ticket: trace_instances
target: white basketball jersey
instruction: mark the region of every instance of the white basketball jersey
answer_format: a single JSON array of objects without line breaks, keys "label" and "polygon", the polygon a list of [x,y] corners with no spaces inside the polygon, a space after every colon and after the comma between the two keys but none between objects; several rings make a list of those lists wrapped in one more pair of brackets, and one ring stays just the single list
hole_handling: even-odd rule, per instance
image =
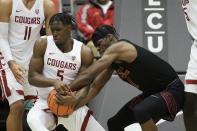
[{"label": "white basketball jersey", "polygon": [[81,66],[81,51],[82,43],[74,39],[73,40],[73,48],[70,52],[64,53],[57,47],[53,40],[53,38],[52,36],[48,36],[47,39],[47,46],[46,51],[44,57],[44,68],[43,72],[44,76],[55,79],[58,79],[63,81],[67,84],[69,84],[74,80],[78,73]]},{"label": "white basketball jersey", "polygon": [[186,21],[188,29],[189,32],[194,39],[197,40],[197,0],[182,0],[182,4],[184,11]]},{"label": "white basketball jersey", "polygon": [[[70,52],[64,53],[57,47],[53,40],[53,36],[48,36],[47,39],[47,46],[44,57],[44,61],[43,74],[44,76],[49,78],[61,80],[65,82],[66,84],[70,84],[76,77],[79,72],[81,65],[81,53],[82,43],[74,39],[73,40],[73,48]],[[55,88],[54,87],[51,87],[47,88],[38,88],[38,95],[43,98],[46,98],[51,90]]]},{"label": "white basketball jersey", "polygon": [[31,57],[33,53],[33,47],[35,43],[35,42],[40,36],[40,31],[43,24],[44,18],[45,20],[44,13],[44,0],[36,0],[33,6],[30,10],[25,6],[22,0],[12,0],[13,4],[12,5],[12,13],[10,17],[9,32],[9,42],[11,50],[14,60],[25,68],[28,68],[28,65]]}]

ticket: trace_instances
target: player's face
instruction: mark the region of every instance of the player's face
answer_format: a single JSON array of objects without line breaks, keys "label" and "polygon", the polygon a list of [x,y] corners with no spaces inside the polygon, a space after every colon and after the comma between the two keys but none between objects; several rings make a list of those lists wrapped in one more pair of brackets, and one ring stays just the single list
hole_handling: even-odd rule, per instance
[{"label": "player's face", "polygon": [[61,22],[56,21],[54,22],[50,25],[54,41],[56,45],[60,45],[65,43],[63,42],[65,42],[67,37],[67,40],[69,36],[70,37],[71,30],[70,29],[69,27],[68,29],[68,25],[65,25]]},{"label": "player's face", "polygon": [[105,37],[97,41],[97,46],[98,44],[97,48],[101,56],[102,56],[106,49],[109,47],[110,43],[109,39],[108,39]]}]

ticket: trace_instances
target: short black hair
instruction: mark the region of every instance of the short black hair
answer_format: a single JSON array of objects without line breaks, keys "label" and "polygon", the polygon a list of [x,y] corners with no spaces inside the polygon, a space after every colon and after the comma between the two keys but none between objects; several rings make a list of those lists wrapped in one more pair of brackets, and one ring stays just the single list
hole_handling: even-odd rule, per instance
[{"label": "short black hair", "polygon": [[53,22],[58,21],[59,23],[59,21],[63,23],[65,25],[72,25],[73,26],[74,25],[75,27],[76,23],[76,22],[73,16],[66,12],[62,13],[58,13],[52,16],[49,22],[49,24],[50,26]]},{"label": "short black hair", "polygon": [[97,41],[103,38],[108,34],[112,34],[113,35],[118,39],[118,34],[115,29],[115,28],[109,25],[103,25],[101,26],[96,28],[93,34],[91,39],[96,47],[98,46]]}]

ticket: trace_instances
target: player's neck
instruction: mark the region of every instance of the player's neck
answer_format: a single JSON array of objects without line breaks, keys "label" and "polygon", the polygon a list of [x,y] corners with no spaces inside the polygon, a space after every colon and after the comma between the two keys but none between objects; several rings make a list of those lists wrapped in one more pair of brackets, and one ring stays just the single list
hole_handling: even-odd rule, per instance
[{"label": "player's neck", "polygon": [[70,52],[73,48],[73,43],[74,43],[73,39],[67,39],[64,44],[60,45],[59,47],[61,51],[65,53]]},{"label": "player's neck", "polygon": [[31,9],[33,6],[36,0],[22,0],[24,4],[26,7],[26,8]]}]

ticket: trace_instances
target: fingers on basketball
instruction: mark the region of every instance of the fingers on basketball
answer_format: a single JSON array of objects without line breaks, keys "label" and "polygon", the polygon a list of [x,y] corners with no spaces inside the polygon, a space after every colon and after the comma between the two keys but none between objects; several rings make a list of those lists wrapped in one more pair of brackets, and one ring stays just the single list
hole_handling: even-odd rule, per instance
[{"label": "fingers on basketball", "polygon": [[[69,105],[70,106],[68,106],[57,104],[54,99],[57,97],[55,95],[56,91],[55,89],[53,90],[49,93],[47,101],[48,103],[49,108],[53,114],[54,113],[55,115],[62,116],[66,116],[72,114],[72,113],[74,109],[75,108]],[[73,92],[70,94],[74,95]]]}]

